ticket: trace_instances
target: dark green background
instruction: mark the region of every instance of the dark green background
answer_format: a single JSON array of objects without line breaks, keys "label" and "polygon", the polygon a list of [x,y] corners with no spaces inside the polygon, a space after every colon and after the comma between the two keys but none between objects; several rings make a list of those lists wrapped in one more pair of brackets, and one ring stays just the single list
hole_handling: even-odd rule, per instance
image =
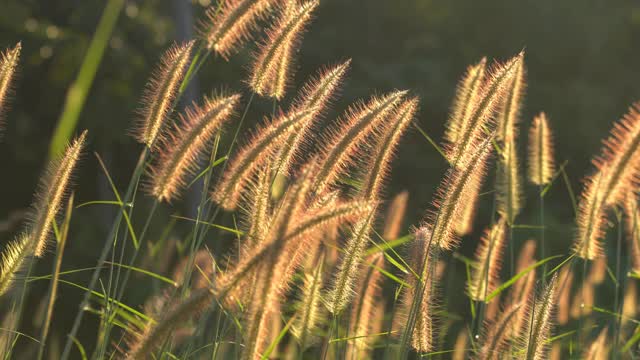
[{"label": "dark green background", "polygon": [[[299,84],[321,67],[352,57],[352,68],[341,94],[325,120],[330,121],[355,100],[395,89],[409,89],[422,100],[417,123],[439,141],[457,82],[467,66],[485,56],[503,61],[525,48],[528,84],[522,114],[522,132],[525,136],[532,117],[540,111],[548,112],[555,135],[558,164],[568,160],[567,171],[575,192],[581,191],[580,179],[590,171],[590,158],[599,151],[600,141],[632,102],[640,99],[640,3],[636,1],[573,0],[569,1],[457,0],[323,0],[304,40],[296,61],[294,83]],[[28,207],[47,154],[50,138],[62,108],[66,89],[74,79],[105,3],[93,0],[0,0],[0,47],[6,48],[22,40],[23,48],[20,71],[0,151],[0,221]],[[187,37],[192,23],[202,18],[203,6],[183,0],[129,1],[120,18],[80,118],[78,129],[89,129],[89,149],[77,178],[77,202],[113,198],[95,161],[94,150],[104,157],[118,186],[123,192],[141,148],[128,135],[144,83],[158,58],[174,39]],[[411,194],[406,228],[420,221],[445,170],[445,161],[414,128],[405,138],[398,153],[387,193],[391,195],[407,188]],[[77,210],[63,269],[94,265],[109,223],[110,208],[88,207]],[[196,97],[222,89],[243,93],[245,103],[250,95],[245,84],[253,43],[228,62],[216,57],[207,62],[190,91]],[[549,248],[552,254],[566,253],[573,234],[573,211],[565,185],[558,181],[546,197]],[[527,185],[527,206],[517,222],[535,224],[537,213],[534,189]],[[271,111],[272,101],[260,98],[251,108],[247,125],[253,124]],[[77,291],[62,288],[59,306],[75,312]],[[477,229],[491,220],[491,202],[488,195],[482,203]],[[163,207],[151,232],[151,238],[159,234],[173,208]],[[21,227],[18,222],[0,234],[0,241],[5,244]],[[49,260],[40,262],[36,273],[50,272]],[[467,240],[461,251],[472,254],[475,240]],[[184,236],[188,224],[179,223],[174,235]],[[516,231],[516,244],[533,234]],[[60,31],[56,38],[49,37],[52,25]],[[189,208],[177,203],[176,208],[188,214]],[[138,213],[133,220],[141,222],[145,213]],[[522,156],[525,152],[524,135],[520,143]],[[219,247],[214,236],[207,243]],[[145,292],[144,286],[131,292]],[[58,319],[57,326],[66,327]]]}]

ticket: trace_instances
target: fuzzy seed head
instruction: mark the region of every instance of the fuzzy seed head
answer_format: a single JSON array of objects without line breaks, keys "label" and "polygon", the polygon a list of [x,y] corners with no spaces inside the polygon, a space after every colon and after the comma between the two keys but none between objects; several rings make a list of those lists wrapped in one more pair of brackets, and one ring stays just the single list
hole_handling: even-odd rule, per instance
[{"label": "fuzzy seed head", "polygon": [[522,349],[527,351],[525,358],[529,360],[539,360],[546,359],[547,354],[549,349],[548,342],[553,324],[553,315],[555,304],[558,285],[558,276],[556,274],[544,290],[541,296],[531,304],[530,308],[533,312],[533,316],[527,316],[527,331],[523,333],[522,344]]},{"label": "fuzzy seed head", "polygon": [[446,153],[450,163],[459,168],[465,167],[471,160],[470,158],[477,141],[495,128],[494,114],[498,110],[502,100],[506,95],[513,77],[517,75],[518,68],[523,60],[523,52],[504,64],[496,64],[490,72],[483,86],[477,101],[473,106],[464,132],[459,135],[456,144],[449,144],[445,147]]},{"label": "fuzzy seed head", "polygon": [[18,65],[21,49],[21,43],[18,43],[13,49],[9,49],[3,52],[0,52],[0,130],[2,130],[3,124],[3,116],[6,111],[9,96],[11,95],[12,85],[14,80]]},{"label": "fuzzy seed head", "polygon": [[379,324],[375,322],[376,316],[380,309],[378,306],[383,305],[380,298],[382,290],[381,286],[384,279],[383,275],[379,270],[384,268],[384,257],[382,253],[375,253],[365,260],[368,265],[367,267],[363,267],[359,282],[356,288],[356,296],[354,300],[350,317],[351,331],[349,333],[359,337],[349,342],[348,346],[346,358],[355,358],[362,359],[370,357],[368,353],[375,339],[366,335],[374,334],[378,331],[374,328]]},{"label": "fuzzy seed head", "polygon": [[149,168],[149,178],[147,182],[147,189],[149,193],[160,201],[170,201],[179,197],[181,192],[186,186],[190,177],[194,176],[198,170],[202,156],[207,150],[208,145],[224,124],[231,116],[240,99],[239,94],[226,97],[205,98],[201,107],[195,103],[180,116],[180,121],[169,130],[165,131],[159,141],[157,161]]},{"label": "fuzzy seed head", "polygon": [[514,137],[510,137],[505,140],[502,152],[499,157],[498,168],[497,191],[498,189],[497,199],[498,211],[506,217],[510,223],[514,223],[516,217],[519,213],[522,207],[523,197],[520,176],[518,155]]},{"label": "fuzzy seed head", "polygon": [[23,233],[13,241],[6,245],[3,252],[0,257],[0,296],[6,293],[10,288],[22,266],[25,259],[29,256],[31,245],[29,237]]},{"label": "fuzzy seed head", "polygon": [[235,157],[230,160],[230,164],[213,194],[213,199],[228,210],[234,210],[244,191],[250,184],[257,170],[273,159],[280,149],[281,142],[291,134],[301,129],[313,113],[305,110],[281,115],[271,123],[267,123],[256,131],[255,135],[240,149]]},{"label": "fuzzy seed head", "polygon": [[219,4],[209,7],[206,12],[206,19],[200,23],[200,27],[199,31],[201,36],[206,42],[207,48],[213,50],[226,59],[234,53],[246,41],[251,40],[253,31],[257,28],[257,21],[263,19],[278,0],[221,0]]},{"label": "fuzzy seed head", "polygon": [[147,147],[152,148],[155,141],[172,110],[174,101],[190,61],[190,57],[194,42],[192,41],[181,45],[174,45],[165,52],[145,88],[142,100],[143,105],[139,112],[139,116],[138,123],[134,132],[137,141],[146,145]]},{"label": "fuzzy seed head", "polygon": [[607,210],[605,205],[606,191],[606,174],[600,172],[586,178],[584,187],[578,207],[577,222],[577,235],[573,245],[573,250],[575,254],[582,258],[592,260],[603,255],[601,240],[605,235],[607,223]]},{"label": "fuzzy seed head", "polygon": [[616,123],[611,131],[610,137],[604,141],[604,147],[600,156],[596,157],[594,161],[595,166],[605,174],[604,181],[606,183],[604,201],[607,206],[623,203],[625,191],[637,191],[640,168],[640,103],[636,103],[631,106],[628,112],[620,121]]},{"label": "fuzzy seed head", "polygon": [[293,166],[299,159],[306,148],[309,137],[309,133],[320,116],[327,107],[338,90],[349,67],[350,60],[341,64],[321,71],[319,75],[308,81],[303,87],[293,105],[294,111],[298,111],[309,110],[312,114],[309,118],[303,125],[301,129],[291,134],[285,141],[283,147],[276,160],[276,166],[279,174],[285,175],[289,175]]},{"label": "fuzzy seed head", "polygon": [[361,191],[364,198],[380,198],[384,182],[389,172],[389,168],[395,151],[398,146],[403,134],[413,121],[416,112],[418,108],[418,98],[403,101],[394,112],[389,120],[384,123],[381,132],[381,136],[375,144],[368,163],[370,164],[365,171],[364,183]]},{"label": "fuzzy seed head", "polygon": [[554,148],[552,134],[545,113],[541,113],[534,118],[529,133],[529,181],[537,186],[545,185],[551,182],[555,171]]},{"label": "fuzzy seed head", "polygon": [[326,191],[331,191],[330,187],[334,186],[338,179],[356,160],[359,155],[364,156],[363,151],[364,142],[372,135],[380,136],[381,132],[385,127],[382,123],[401,100],[407,91],[396,91],[380,98],[374,97],[365,105],[358,104],[350,108],[342,120],[328,130],[328,135],[321,150],[320,160],[322,164],[319,170],[316,184],[314,186],[316,193],[320,194]]},{"label": "fuzzy seed head", "polygon": [[468,126],[469,118],[473,107],[478,101],[484,79],[484,75],[486,70],[486,58],[482,58],[479,63],[468,67],[467,71],[458,84],[456,91],[455,98],[451,110],[451,114],[446,126],[445,136],[445,141],[450,144],[456,144],[461,136],[465,134]]},{"label": "fuzzy seed head", "polygon": [[489,229],[486,230],[476,250],[476,264],[472,274],[471,281],[468,285],[468,292],[471,299],[478,301],[486,301],[487,297],[495,288],[499,281],[499,273],[502,261],[502,253],[505,243],[506,218],[501,218],[498,222]]},{"label": "fuzzy seed head", "polygon": [[39,187],[30,217],[29,236],[34,248],[34,256],[39,257],[44,255],[53,226],[56,217],[63,204],[66,195],[76,166],[81,156],[85,141],[87,132],[86,130],[68,146],[63,156],[59,159],[53,160],[49,165],[46,173],[41,180]]},{"label": "fuzzy seed head", "polygon": [[587,360],[596,360],[605,359],[609,358],[609,347],[607,333],[607,327],[604,327],[601,331],[598,336],[584,351],[582,359]]},{"label": "fuzzy seed head", "polygon": [[442,249],[449,250],[453,249],[457,246],[459,238],[455,231],[457,222],[461,220],[464,213],[463,208],[468,204],[474,201],[474,197],[478,194],[486,173],[486,164],[491,153],[490,138],[476,145],[470,160],[464,168],[451,168],[437,191],[434,204],[435,210],[428,213],[426,221],[433,233],[434,244]]},{"label": "fuzzy seed head", "polygon": [[291,76],[292,58],[297,49],[302,34],[306,26],[311,20],[313,11],[319,4],[317,0],[313,0],[298,4],[296,0],[290,0],[282,11],[280,17],[271,29],[267,29],[267,40],[263,42],[255,59],[249,84],[253,91],[260,95],[280,99],[284,96],[288,80]]}]

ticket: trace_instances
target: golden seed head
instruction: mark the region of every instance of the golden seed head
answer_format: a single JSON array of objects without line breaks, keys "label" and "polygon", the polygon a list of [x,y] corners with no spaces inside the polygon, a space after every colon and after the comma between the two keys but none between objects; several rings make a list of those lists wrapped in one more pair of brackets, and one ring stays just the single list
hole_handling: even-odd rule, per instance
[{"label": "golden seed head", "polygon": [[467,72],[458,84],[456,91],[455,98],[452,107],[450,117],[446,125],[445,138],[446,142],[450,144],[454,144],[458,142],[459,138],[466,132],[472,108],[477,103],[481,88],[484,80],[484,76],[486,68],[486,58],[483,57],[479,63],[468,67]]},{"label": "golden seed head", "polygon": [[174,101],[190,62],[191,51],[195,41],[191,41],[185,44],[172,46],[162,56],[159,64],[153,72],[144,92],[142,99],[143,106],[139,111],[139,120],[134,132],[136,139],[151,149],[157,137],[160,133],[164,125],[167,118],[173,109]]},{"label": "golden seed head", "polygon": [[312,0],[299,4],[295,1],[289,1],[282,11],[279,19],[273,27],[267,31],[267,40],[261,45],[252,67],[252,72],[249,84],[255,93],[264,96],[280,99],[284,96],[287,84],[290,77],[293,56],[297,49],[300,38],[307,24],[312,19],[312,12],[319,4],[317,0]]},{"label": "golden seed head", "polygon": [[21,43],[18,43],[13,49],[9,49],[4,52],[0,52],[0,130],[2,130],[3,120],[3,116],[6,111],[8,99],[11,94],[12,85],[13,83],[18,65],[21,49]]},{"label": "golden seed head", "polygon": [[214,5],[208,8],[206,12],[206,19],[200,23],[199,31],[201,36],[206,42],[207,48],[213,50],[226,59],[235,52],[246,41],[252,39],[252,32],[257,28],[257,21],[263,19],[278,0],[221,0],[219,4]]},{"label": "golden seed head", "polygon": [[73,173],[79,159],[80,159],[85,142],[87,132],[86,130],[68,146],[63,156],[59,159],[54,160],[49,164],[46,175],[41,180],[31,215],[31,223],[29,227],[29,236],[34,248],[34,255],[39,258],[44,254],[53,226],[56,217],[63,204],[64,198],[68,191],[69,185],[72,179]]},{"label": "golden seed head", "polygon": [[536,185],[545,185],[551,182],[555,171],[555,167],[553,139],[551,131],[548,125],[548,121],[545,113],[541,113],[534,118],[529,134],[529,181]]},{"label": "golden seed head", "polygon": [[322,165],[319,171],[315,188],[316,193],[320,194],[326,191],[330,191],[338,179],[356,160],[360,155],[365,156],[362,149],[364,141],[368,140],[370,136],[375,135],[380,136],[381,131],[385,128],[383,122],[407,93],[406,91],[396,91],[380,98],[374,97],[365,105],[357,104],[349,109],[343,119],[329,129],[322,146],[320,159]]},{"label": "golden seed head", "polygon": [[478,246],[475,257],[476,263],[472,273],[471,282],[468,283],[468,293],[471,299],[478,301],[485,301],[495,288],[499,281],[499,274],[502,262],[502,253],[505,243],[505,232],[507,225],[506,220],[503,216],[500,220],[489,229],[487,229]]},{"label": "golden seed head", "polygon": [[170,201],[179,197],[183,188],[187,186],[188,179],[197,173],[200,164],[199,162],[208,145],[224,124],[231,116],[240,99],[239,95],[204,98],[202,106],[194,103],[179,118],[179,122],[163,132],[159,139],[158,154],[156,161],[150,167],[147,187],[150,194],[160,201]]}]

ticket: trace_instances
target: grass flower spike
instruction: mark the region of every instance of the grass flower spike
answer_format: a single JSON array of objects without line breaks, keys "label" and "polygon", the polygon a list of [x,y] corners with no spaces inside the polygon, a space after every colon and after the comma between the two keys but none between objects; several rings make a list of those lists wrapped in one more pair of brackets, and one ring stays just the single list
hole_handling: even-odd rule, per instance
[{"label": "grass flower spike", "polygon": [[544,185],[550,183],[555,171],[555,166],[552,134],[545,113],[541,113],[534,118],[529,134],[529,181],[536,185]]},{"label": "grass flower spike", "polygon": [[350,65],[350,60],[341,64],[321,71],[319,75],[313,78],[307,82],[294,102],[293,108],[297,111],[309,110],[311,114],[300,130],[291,133],[285,141],[281,151],[276,160],[276,168],[279,174],[288,175],[292,167],[301,153],[309,137],[309,132],[312,128],[315,121],[319,118],[321,113],[325,110],[339,88]]},{"label": "grass flower spike", "polygon": [[143,106],[139,112],[139,119],[135,131],[135,136],[138,141],[151,149],[174,105],[173,103],[187,68],[189,64],[191,52],[194,42],[192,41],[185,44],[172,46],[162,57],[159,64],[152,75],[145,89],[143,96]]},{"label": "grass flower spike", "polygon": [[638,185],[638,174],[640,170],[640,104],[634,104],[624,118],[613,126],[610,137],[604,143],[604,148],[601,155],[593,161],[598,170],[596,174],[588,178],[581,199],[578,216],[578,235],[574,243],[574,252],[579,256],[591,260],[602,255],[602,251],[600,242],[606,233],[604,227],[607,217],[607,211],[614,205],[623,203],[625,194],[629,191],[635,192]]},{"label": "grass flower spike", "polygon": [[311,19],[313,10],[319,5],[317,0],[308,1],[298,5],[296,0],[289,0],[283,11],[280,18],[274,26],[267,31],[267,41],[262,44],[253,64],[251,77],[249,83],[254,92],[260,95],[280,99],[284,96],[287,83],[290,77],[290,71],[293,55],[297,48],[297,44],[306,25]]},{"label": "grass flower spike", "polygon": [[530,360],[539,360],[546,359],[549,347],[548,342],[553,324],[553,315],[556,299],[556,294],[558,286],[558,277],[556,273],[540,297],[531,304],[530,309],[534,313],[527,317],[527,322],[526,331],[522,335],[522,349],[525,354],[523,358]]},{"label": "grass flower spike", "polygon": [[23,234],[13,241],[6,245],[0,258],[0,297],[9,290],[22,266],[25,260],[31,252],[29,251],[31,243],[29,237]]},{"label": "grass flower spike", "polygon": [[21,49],[21,43],[18,43],[14,48],[1,53],[0,54],[0,130],[2,130],[3,124],[3,116],[6,111],[8,100],[11,94],[12,85],[13,83],[18,65]]},{"label": "grass flower spike", "polygon": [[239,100],[239,95],[209,99],[205,97],[202,107],[194,103],[191,108],[187,109],[185,115],[180,115],[180,122],[169,131],[164,132],[159,141],[158,150],[159,154],[156,162],[150,169],[148,189],[150,193],[160,201],[170,201],[178,197],[182,189],[186,186],[189,175],[193,175],[197,169],[200,156],[207,150],[207,146],[213,137],[220,129],[224,122],[228,120]]},{"label": "grass flower spike", "polygon": [[484,301],[487,297],[495,288],[499,280],[499,272],[501,267],[502,257],[502,253],[505,243],[506,219],[502,217],[490,230],[486,231],[476,251],[476,266],[473,270],[472,274],[471,281],[468,285],[468,292],[471,299],[478,301]]},{"label": "grass flower spike", "polygon": [[478,64],[469,67],[465,75],[460,81],[456,90],[455,98],[453,104],[450,117],[446,125],[445,140],[451,144],[456,144],[459,140],[461,135],[465,134],[468,127],[469,117],[473,108],[477,103],[480,96],[486,68],[486,58],[482,58]]},{"label": "grass flower spike", "polygon": [[51,233],[56,216],[61,208],[75,169],[77,163],[81,156],[85,141],[87,132],[85,130],[66,150],[63,156],[58,160],[53,160],[49,166],[46,174],[40,184],[40,188],[36,196],[36,200],[33,206],[30,225],[28,233],[34,249],[34,256],[41,257],[45,252],[48,240]]},{"label": "grass flower spike", "polygon": [[220,0],[220,3],[209,7],[206,13],[206,20],[200,23],[200,32],[203,39],[204,37],[208,49],[212,49],[224,58],[227,58],[234,52],[246,41],[251,39],[251,32],[255,30],[257,21],[265,17],[265,15],[274,5],[278,1],[274,0]]},{"label": "grass flower spike", "polygon": [[314,188],[316,192],[320,194],[330,189],[349,166],[353,164],[362,147],[365,140],[373,133],[379,133],[384,127],[381,123],[402,99],[407,91],[397,91],[380,98],[374,97],[365,105],[356,105],[350,109],[344,119],[332,127],[322,149],[320,158],[322,165],[319,170]]}]

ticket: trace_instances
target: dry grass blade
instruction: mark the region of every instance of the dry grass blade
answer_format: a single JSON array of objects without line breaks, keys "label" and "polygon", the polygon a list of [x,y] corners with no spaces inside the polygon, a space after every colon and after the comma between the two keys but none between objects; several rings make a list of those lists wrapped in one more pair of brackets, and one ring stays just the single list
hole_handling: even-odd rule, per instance
[{"label": "dry grass blade", "polygon": [[251,34],[257,26],[257,21],[265,17],[269,10],[273,7],[277,0],[221,0],[219,4],[214,5],[208,8],[206,12],[206,19],[200,23],[200,36],[205,39],[208,49],[212,49],[226,59],[233,53],[245,42],[252,38]]},{"label": "dry grass blade", "polygon": [[173,126],[171,130],[163,132],[159,140],[158,157],[150,168],[147,187],[150,194],[160,201],[170,201],[176,199],[187,184],[189,176],[195,174],[198,168],[201,155],[207,150],[207,146],[222,126],[230,117],[240,98],[238,94],[226,97],[205,98],[202,106],[194,104],[181,115],[179,123]]},{"label": "dry grass blade", "polygon": [[294,1],[289,1],[286,6],[281,12],[281,16],[273,27],[267,30],[267,40],[261,45],[252,67],[252,72],[249,83],[254,92],[260,95],[280,99],[284,96],[287,83],[290,77],[290,71],[293,56],[305,27],[311,19],[313,10],[319,5],[318,1],[312,0],[299,5]]},{"label": "dry grass blade", "polygon": [[135,138],[141,143],[145,144],[147,147],[152,148],[154,143],[173,107],[174,100],[190,60],[191,51],[195,42],[192,41],[182,45],[173,45],[162,57],[159,64],[152,74],[150,79],[145,89],[142,100],[143,105],[139,112],[139,119],[134,132]]}]

